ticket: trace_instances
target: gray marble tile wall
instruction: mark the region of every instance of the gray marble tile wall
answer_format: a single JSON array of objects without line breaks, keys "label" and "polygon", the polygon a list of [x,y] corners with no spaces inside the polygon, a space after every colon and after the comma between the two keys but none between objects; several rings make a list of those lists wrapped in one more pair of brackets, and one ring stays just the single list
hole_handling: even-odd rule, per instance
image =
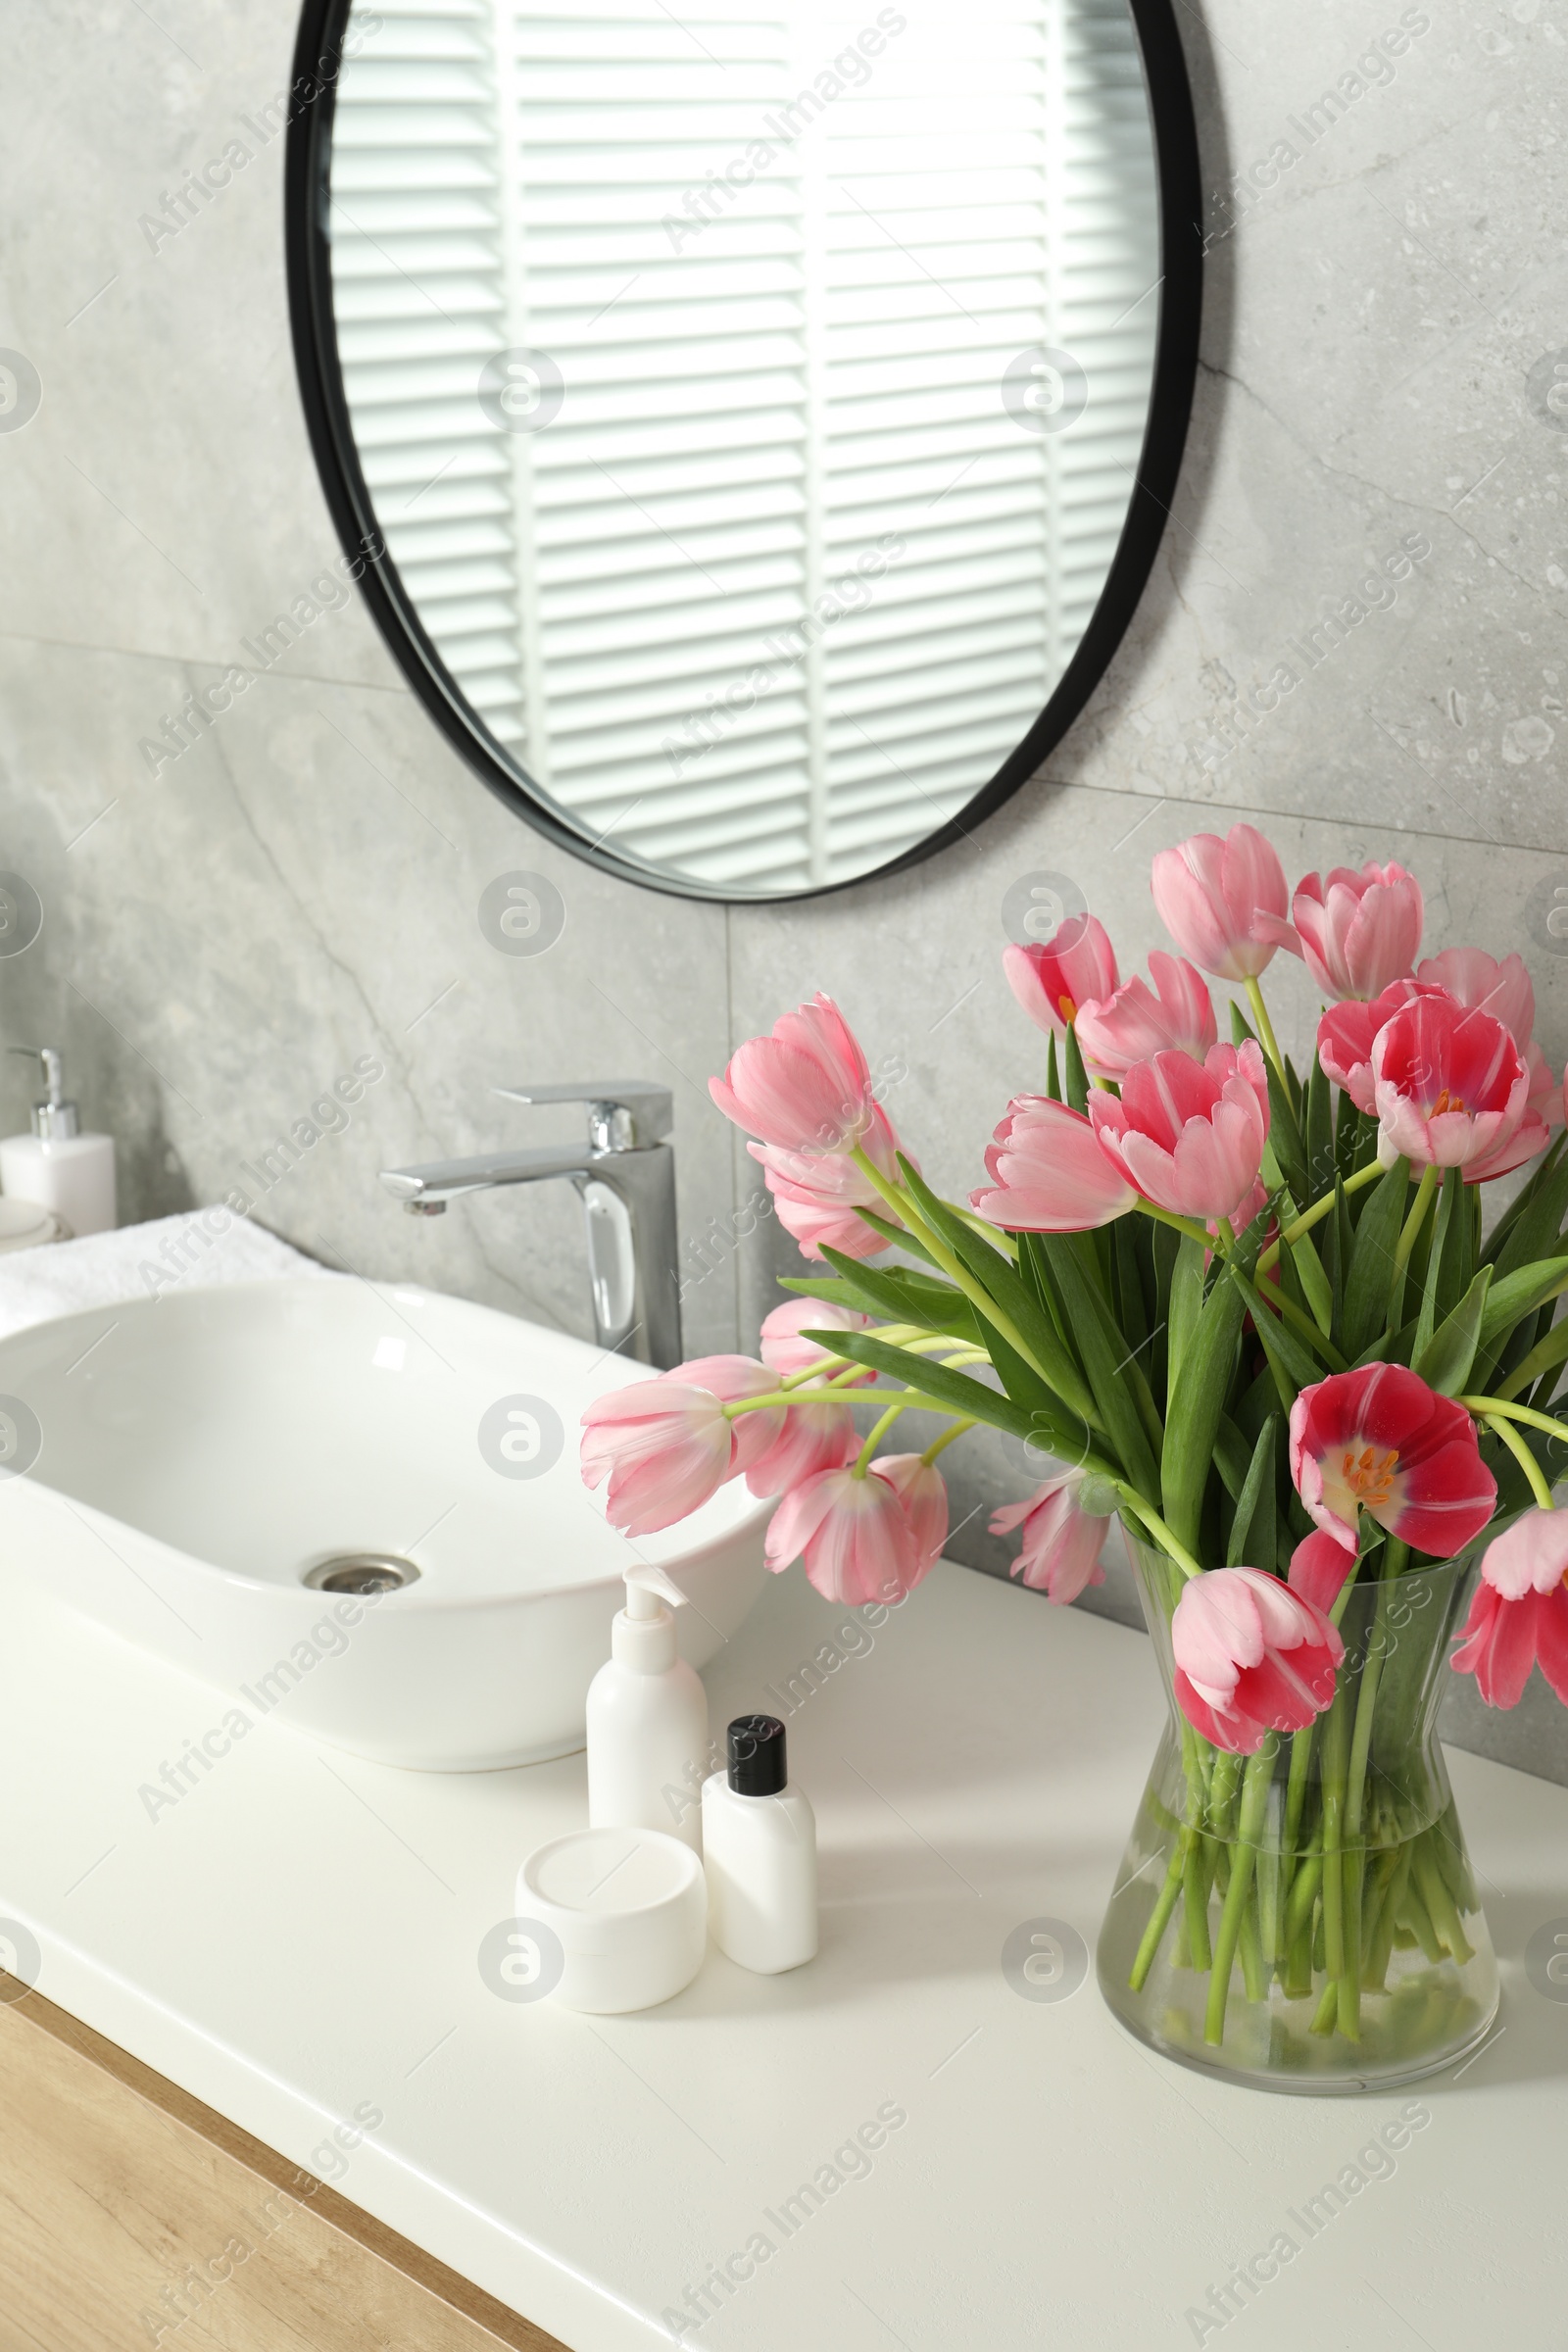
[{"label": "gray marble tile wall", "polygon": [[[693,1348],[750,1344],[788,1252],[772,1225],[735,1242],[752,1166],[705,1096],[730,1046],[816,987],[837,995],[872,1051],[908,1064],[888,1107],[941,1184],[966,1187],[1006,1095],[1039,1075],[1038,1044],[1001,980],[1001,898],[1021,872],[1070,873],[1135,962],[1159,938],[1146,885],[1149,855],[1202,823],[1264,822],[1291,869],[1397,856],[1424,879],[1430,951],[1466,938],[1526,955],[1553,1060],[1568,1054],[1568,948],[1544,923],[1543,899],[1568,872],[1562,776],[1568,546],[1567,142],[1568,40],[1555,0],[1344,0],[1267,13],[1227,0],[1178,8],[1199,97],[1210,213],[1204,355],[1185,474],[1149,594],[1092,706],[1038,777],[961,848],[899,880],[793,908],[722,911],[629,889],[552,849],[490,800],[424,720],[357,599],[319,593],[320,616],[178,760],[149,757],[144,742],[336,557],[295,393],[281,255],[281,137],[270,137],[175,237],[154,235],[144,218],[286,85],[295,27],[287,0],[240,0],[217,13],[184,0],[13,0],[3,108],[5,257],[0,340],[37,369],[37,413],[0,435],[0,863],[26,876],[46,909],[36,945],[0,965],[0,1042],[60,1043],[91,1121],[117,1133],[127,1218],[222,1197],[360,1056],[385,1065],[345,1131],[322,1135],[254,1200],[259,1219],[332,1265],[423,1281],[580,1331],[588,1326],[576,1206],[565,1188],[490,1196],[433,1222],[403,1218],[374,1181],[381,1164],[574,1132],[574,1113],[524,1113],[492,1098],[492,1084],[615,1068],[667,1076],[676,1093],[681,1214]],[[1568,1780],[1568,1719],[1538,1681],[1515,1715],[1488,1715],[1457,1690],[1447,1726],[1464,1742]],[[481,891],[519,867],[549,875],[567,909],[558,944],[531,959],[499,955],[476,918]],[[1026,1489],[1025,1466],[978,1437],[954,1466],[957,1556],[998,1572],[985,1507]],[[1362,600],[1359,585],[1398,548],[1421,549],[1391,602]],[[1313,1009],[1297,969],[1281,974],[1287,1043],[1305,1040]],[[25,1123],[25,1065],[0,1063],[0,1133]],[[1342,641],[1314,659],[1302,633],[1354,609]],[[1126,1614],[1131,1592],[1116,1567],[1094,1604]],[[1370,44],[1399,25],[1409,38],[1396,61]]]}]

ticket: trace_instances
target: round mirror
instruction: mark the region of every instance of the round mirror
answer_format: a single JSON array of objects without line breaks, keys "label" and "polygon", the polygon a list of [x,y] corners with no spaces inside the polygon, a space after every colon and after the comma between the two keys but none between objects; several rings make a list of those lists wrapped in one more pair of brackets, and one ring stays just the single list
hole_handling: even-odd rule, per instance
[{"label": "round mirror", "polygon": [[746,901],[815,893],[906,864],[956,839],[1038,768],[1107,663],[1145,583],[1176,479],[1195,368],[1200,276],[1196,134],[1170,0],[623,0],[534,8],[525,0],[309,0],[296,60],[288,168],[289,258],[296,352],[309,423],[334,518],[388,642],[433,716],[488,784],[557,841],[635,880],[688,894]]}]

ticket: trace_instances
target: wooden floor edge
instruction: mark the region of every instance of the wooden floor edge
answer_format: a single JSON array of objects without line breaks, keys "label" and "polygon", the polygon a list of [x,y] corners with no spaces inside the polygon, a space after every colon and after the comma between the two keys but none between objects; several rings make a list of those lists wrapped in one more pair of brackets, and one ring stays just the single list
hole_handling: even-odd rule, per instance
[{"label": "wooden floor edge", "polygon": [[141,2099],[196,2132],[275,2188],[310,2198],[311,2208],[328,2223],[516,2352],[571,2352],[566,2346],[244,2130],[16,1978],[0,1970],[0,2004],[105,2072]]}]

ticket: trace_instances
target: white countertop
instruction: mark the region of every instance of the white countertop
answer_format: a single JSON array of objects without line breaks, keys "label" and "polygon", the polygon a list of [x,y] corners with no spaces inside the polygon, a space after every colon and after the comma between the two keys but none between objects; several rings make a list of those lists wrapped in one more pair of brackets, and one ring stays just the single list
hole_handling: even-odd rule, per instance
[{"label": "white countertop", "polygon": [[[1017,1924],[1049,1915],[1093,1940],[1154,1744],[1162,1700],[1142,1637],[946,1565],[790,1718],[792,1770],[818,1809],[823,1939],[818,1961],[785,1978],[756,1979],[711,1952],[697,1984],[660,2011],[601,2020],[495,1997],[476,1965],[485,1932],[510,1915],[521,1854],[584,1818],[583,1759],[478,1777],[407,1774],[317,1747],[270,1718],[153,1820],[137,1790],[226,1712],[221,1695],[140,1654],[0,1571],[0,1781],[10,1799],[0,1849],[0,1911],[36,1933],[42,1992],[298,2163],[361,2103],[386,2119],[349,2159],[343,2193],[580,2352],[643,2352],[674,2332],[659,2316],[760,2230],[774,2249],[716,2314],[678,2340],[743,2351],[1136,2352],[1232,2337],[1282,2352],[1344,2346],[1457,2352],[1504,2337],[1521,2352],[1560,2352],[1568,2283],[1567,2007],[1533,1990],[1521,1961],[1530,1934],[1568,1909],[1568,1790],[1459,1752],[1449,1760],[1505,1981],[1500,2026],[1463,2069],[1391,2095],[1324,2100],[1247,2093],[1155,2060],[1119,2032],[1089,1979],[1066,2000],[1024,2000],[1002,1973],[1002,1945]],[[714,1726],[758,1706],[846,1620],[790,1572],[708,1673]],[[1187,2317],[1412,2099],[1427,2120],[1371,2179],[1223,2328]],[[768,2218],[887,2105],[907,2118],[788,2237]]]}]

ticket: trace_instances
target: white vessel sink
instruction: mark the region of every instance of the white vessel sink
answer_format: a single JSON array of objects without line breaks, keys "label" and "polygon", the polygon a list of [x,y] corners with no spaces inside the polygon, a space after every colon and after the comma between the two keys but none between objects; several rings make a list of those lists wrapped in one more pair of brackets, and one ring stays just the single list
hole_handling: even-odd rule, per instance
[{"label": "white vessel sink", "polygon": [[[606,1656],[624,1566],[637,1556],[664,1565],[691,1597],[679,1616],[682,1652],[700,1667],[742,1621],[760,1590],[766,1505],[733,1483],[679,1528],[632,1544],[610,1529],[578,1472],[579,1416],[590,1397],[651,1372],[555,1332],[437,1294],[338,1278],[286,1279],[181,1292],[62,1318],[0,1341],[0,1573],[24,1571],[116,1633],[214,1685],[213,1727],[236,1707],[252,1722],[272,1711],[308,1734],[377,1761],[437,1770],[486,1769],[542,1760],[582,1745],[586,1686]],[[397,1589],[357,1596],[360,1554],[384,1555],[418,1575]]]}]

